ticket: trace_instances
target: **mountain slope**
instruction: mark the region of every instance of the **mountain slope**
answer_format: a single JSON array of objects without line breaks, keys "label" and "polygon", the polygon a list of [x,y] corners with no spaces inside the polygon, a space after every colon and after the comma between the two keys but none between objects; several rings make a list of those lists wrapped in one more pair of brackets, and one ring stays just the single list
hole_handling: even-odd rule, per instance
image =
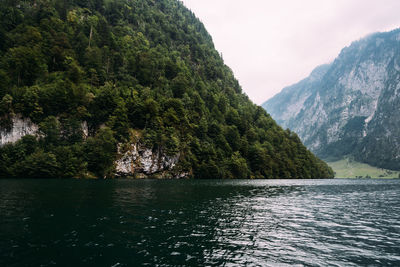
[{"label": "mountain slope", "polygon": [[391,169],[400,169],[400,117],[396,114],[400,107],[400,30],[395,30],[390,32],[374,34],[355,42],[342,50],[339,56],[330,64],[316,70],[320,75],[313,74],[303,81],[285,89],[279,94],[266,102],[263,106],[283,127],[287,127],[299,134],[305,145],[322,158],[339,158],[345,155],[352,155],[357,160],[376,166]]},{"label": "mountain slope", "polygon": [[215,49],[210,36],[200,22],[179,0],[91,0],[85,1],[37,0],[33,1],[5,1],[0,8],[0,116],[1,120],[0,177],[113,177],[117,175],[143,177],[250,178],[311,178],[332,177],[332,170],[304,147],[296,135],[280,128],[262,108],[255,105],[242,92],[238,82]]}]

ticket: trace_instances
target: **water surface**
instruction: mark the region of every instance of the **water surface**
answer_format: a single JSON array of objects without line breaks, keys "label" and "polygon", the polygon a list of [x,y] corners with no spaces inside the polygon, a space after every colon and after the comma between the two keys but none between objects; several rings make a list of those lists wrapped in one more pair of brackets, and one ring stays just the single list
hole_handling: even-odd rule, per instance
[{"label": "water surface", "polygon": [[303,266],[400,266],[400,180],[283,180],[185,181],[125,180],[103,181],[69,180],[0,180],[0,266],[136,266],[140,265],[185,266],[211,265],[234,266],[277,266],[294,265]]}]

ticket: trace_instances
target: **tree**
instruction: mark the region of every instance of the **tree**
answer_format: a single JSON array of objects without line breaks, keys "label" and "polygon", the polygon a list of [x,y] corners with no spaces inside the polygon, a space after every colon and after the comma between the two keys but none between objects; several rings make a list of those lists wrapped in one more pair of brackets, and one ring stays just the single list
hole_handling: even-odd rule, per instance
[{"label": "tree", "polygon": [[12,105],[13,99],[11,95],[7,94],[2,98],[2,100],[0,102],[0,116],[12,113]]},{"label": "tree", "polygon": [[233,150],[234,151],[238,151],[240,148],[241,141],[239,132],[236,126],[229,126],[226,128],[225,135],[226,139],[230,145],[230,146]]},{"label": "tree", "polygon": [[112,115],[109,119],[111,128],[115,131],[115,137],[120,141],[126,141],[129,136],[129,129],[130,123],[127,115],[128,111],[123,100],[121,99],[118,103],[117,107],[114,111]]},{"label": "tree", "polygon": [[13,83],[18,86],[27,85],[32,85],[38,77],[44,74],[47,70],[47,66],[44,61],[44,56],[40,51],[38,47],[27,47],[21,46],[19,47],[11,48],[5,56],[5,66],[8,71]]},{"label": "tree", "polygon": [[233,178],[237,178],[244,179],[249,177],[250,173],[249,169],[248,168],[246,160],[241,156],[239,152],[234,152],[236,153],[233,153],[230,160],[228,164],[230,172],[232,173],[233,177]]},{"label": "tree", "polygon": [[99,130],[95,137],[89,137],[85,145],[85,157],[87,161],[88,165],[88,170],[95,174],[97,177],[102,178],[112,177],[113,165],[116,153],[116,145],[117,143],[113,132],[110,128],[106,127]]},{"label": "tree", "polygon": [[28,156],[21,163],[17,164],[16,173],[19,177],[32,178],[56,178],[60,177],[59,166],[56,157],[53,153],[47,152],[42,151],[44,150],[38,150],[32,154]]},{"label": "tree", "polygon": [[40,122],[43,118],[43,109],[40,105],[39,103],[39,99],[40,87],[38,86],[31,86],[33,87],[28,87],[22,97],[21,103],[22,101],[24,109],[22,111],[24,116],[29,117],[35,122]]},{"label": "tree", "polygon": [[10,80],[7,74],[4,70],[0,69],[0,81],[3,81],[0,84],[0,99],[4,97],[4,95],[6,95],[9,88]]},{"label": "tree", "polygon": [[60,130],[61,128],[59,120],[54,116],[48,116],[44,121],[39,124],[39,130],[40,134],[43,138],[43,140],[46,146],[51,145],[57,145],[59,141],[60,137]]}]

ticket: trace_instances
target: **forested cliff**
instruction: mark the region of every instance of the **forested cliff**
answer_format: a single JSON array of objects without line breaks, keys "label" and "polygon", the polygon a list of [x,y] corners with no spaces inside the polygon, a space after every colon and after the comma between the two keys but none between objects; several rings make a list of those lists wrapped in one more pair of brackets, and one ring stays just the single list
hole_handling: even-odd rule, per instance
[{"label": "forested cliff", "polygon": [[[0,177],[112,177],[119,175],[138,177],[250,178],[327,178],[333,176],[331,169],[304,147],[296,134],[280,128],[262,108],[252,103],[242,91],[240,85],[213,46],[212,39],[202,24],[179,0],[34,0],[28,1],[0,1],[0,126],[3,144],[0,148]],[[22,138],[6,139],[15,132],[21,133],[23,128]]]}]

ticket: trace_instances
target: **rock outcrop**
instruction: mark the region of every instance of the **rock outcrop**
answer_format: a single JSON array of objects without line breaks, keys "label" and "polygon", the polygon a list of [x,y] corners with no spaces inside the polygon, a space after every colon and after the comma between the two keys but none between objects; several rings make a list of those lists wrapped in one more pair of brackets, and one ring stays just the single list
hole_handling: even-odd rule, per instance
[{"label": "rock outcrop", "polygon": [[116,175],[119,176],[141,178],[146,178],[150,177],[159,178],[184,178],[188,176],[188,173],[182,172],[180,173],[174,169],[179,161],[180,154],[169,156],[163,153],[159,150],[154,151],[151,149],[145,147],[139,143],[132,143],[134,144],[119,145],[119,159],[115,162],[116,168]]},{"label": "rock outcrop", "polygon": [[2,146],[8,143],[14,143],[21,139],[23,137],[27,135],[36,135],[38,131],[39,127],[35,124],[28,118],[23,118],[20,116],[14,116],[12,119],[12,125],[10,129],[0,129],[0,146]]}]

